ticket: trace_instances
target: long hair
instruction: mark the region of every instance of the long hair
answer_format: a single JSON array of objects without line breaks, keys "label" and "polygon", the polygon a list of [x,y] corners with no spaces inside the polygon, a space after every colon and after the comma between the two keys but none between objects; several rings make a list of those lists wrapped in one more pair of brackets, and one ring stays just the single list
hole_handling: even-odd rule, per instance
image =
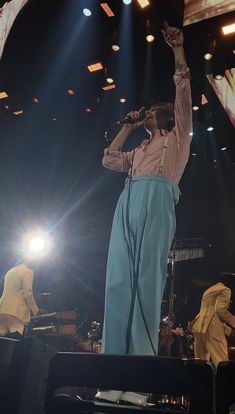
[{"label": "long hair", "polygon": [[174,104],[171,102],[166,102],[160,101],[155,104],[151,105],[151,108],[154,109],[158,110],[165,118],[166,116],[166,121],[167,129],[170,130],[174,125]]}]

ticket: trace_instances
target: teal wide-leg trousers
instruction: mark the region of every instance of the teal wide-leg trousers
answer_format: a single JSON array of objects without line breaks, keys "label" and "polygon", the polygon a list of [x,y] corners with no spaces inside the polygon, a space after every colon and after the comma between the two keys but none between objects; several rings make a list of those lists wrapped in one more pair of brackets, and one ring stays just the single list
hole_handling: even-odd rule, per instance
[{"label": "teal wide-leg trousers", "polygon": [[106,353],[138,355],[156,355],[158,347],[158,332],[160,320],[161,305],[167,274],[167,260],[172,241],[175,233],[175,204],[178,200],[179,192],[178,187],[167,178],[159,176],[135,176],[126,186],[122,192],[116,207],[112,229],[108,256],[105,301],[105,310],[102,343],[102,352]]}]

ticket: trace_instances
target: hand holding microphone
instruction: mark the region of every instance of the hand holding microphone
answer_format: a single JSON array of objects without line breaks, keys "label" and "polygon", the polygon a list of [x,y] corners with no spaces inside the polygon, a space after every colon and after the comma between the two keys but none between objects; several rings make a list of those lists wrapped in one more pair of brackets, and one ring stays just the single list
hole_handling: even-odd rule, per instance
[{"label": "hand holding microphone", "polygon": [[146,118],[145,108],[143,105],[143,107],[139,109],[141,110],[129,112],[126,117],[122,119],[118,122],[116,122],[116,125],[122,126],[118,133],[114,139],[111,143],[109,147],[110,152],[111,151],[119,151],[122,149],[123,145],[131,132],[139,127],[143,125]]},{"label": "hand holding microphone", "polygon": [[145,107],[143,106],[137,111],[132,111],[127,114],[127,116],[117,123],[125,128],[127,128],[131,130],[134,130],[138,128],[143,125],[145,117],[146,117],[145,112]]}]

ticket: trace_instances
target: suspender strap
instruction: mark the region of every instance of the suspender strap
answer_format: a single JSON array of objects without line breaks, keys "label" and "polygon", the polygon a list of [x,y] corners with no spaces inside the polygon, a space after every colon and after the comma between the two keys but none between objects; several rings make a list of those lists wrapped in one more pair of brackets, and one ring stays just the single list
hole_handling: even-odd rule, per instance
[{"label": "suspender strap", "polygon": [[160,173],[162,173],[165,161],[166,154],[167,150],[168,142],[168,135],[166,135],[164,141],[163,149],[161,158],[160,165],[158,171]]}]

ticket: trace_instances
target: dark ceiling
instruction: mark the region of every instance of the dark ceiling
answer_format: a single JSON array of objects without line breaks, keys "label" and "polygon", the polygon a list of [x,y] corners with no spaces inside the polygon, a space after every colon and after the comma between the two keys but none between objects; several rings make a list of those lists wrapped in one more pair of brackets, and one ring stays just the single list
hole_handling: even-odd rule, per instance
[{"label": "dark ceiling", "polygon": [[[0,224],[0,269],[2,274],[19,259],[16,248],[24,231],[35,224],[44,226],[52,232],[55,242],[55,251],[41,266],[35,279],[35,292],[40,303],[40,292],[51,292],[50,302],[40,304],[49,309],[67,309],[77,307],[92,318],[102,318],[106,259],[112,218],[116,202],[124,183],[124,176],[104,170],[101,165],[102,153],[107,143],[104,136],[105,130],[131,109],[157,101],[174,99],[174,86],[172,80],[174,65],[172,51],[163,41],[160,30],[164,20],[181,27],[183,19],[183,1],[152,0],[149,8],[142,11],[134,1],[132,6],[123,6],[121,0],[107,1],[115,13],[115,18],[107,18],[98,1],[74,0],[30,0],[18,17],[7,41],[0,67],[0,89],[8,92],[9,98],[0,104]],[[182,195],[177,211],[177,239],[203,237],[206,250],[206,259],[178,264],[176,289],[180,291],[178,301],[184,303],[184,318],[189,319],[197,306],[197,300],[187,308],[185,298],[200,296],[203,281],[210,280],[220,258],[225,269],[235,269],[234,255],[235,251],[235,138],[234,129],[208,82],[205,75],[208,70],[202,57],[210,39],[216,39],[218,47],[217,60],[226,61],[226,67],[235,67],[234,60],[235,36],[221,37],[220,27],[235,17],[230,13],[184,28],[186,56],[192,71],[192,88],[194,102],[204,92],[209,102],[195,115],[192,153],[198,154],[191,156],[180,186]],[[85,66],[98,60],[103,63],[105,70],[90,74]],[[107,92],[102,91],[107,75],[114,77],[117,88]],[[150,45],[145,42],[146,26],[153,30],[157,40]],[[144,131],[138,131],[126,146],[134,145],[146,135]],[[94,11],[90,19],[82,15],[83,6],[89,6]],[[119,43],[122,49],[116,54],[111,50],[112,43]],[[209,119],[215,129],[211,135],[205,130]],[[11,112],[22,109],[24,114],[16,117]],[[125,106],[118,101],[123,95],[128,99]],[[124,16],[123,7],[129,7],[129,16]],[[108,137],[115,135],[115,128],[110,128]],[[75,90],[75,95],[68,95],[67,89]],[[228,147],[227,151],[219,151],[224,144]],[[35,97],[39,100],[38,105],[32,101]]]}]

